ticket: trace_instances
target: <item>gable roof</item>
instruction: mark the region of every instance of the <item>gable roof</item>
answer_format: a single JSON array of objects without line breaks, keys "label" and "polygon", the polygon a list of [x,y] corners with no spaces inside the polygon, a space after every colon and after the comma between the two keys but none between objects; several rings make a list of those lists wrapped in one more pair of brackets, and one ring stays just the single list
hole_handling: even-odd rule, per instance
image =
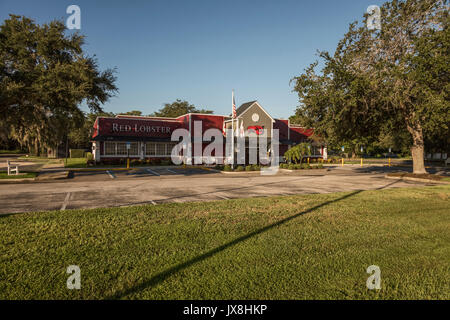
[{"label": "gable roof", "polygon": [[238,108],[237,107],[236,114],[237,116],[241,115],[243,113],[251,106],[256,102],[257,102],[256,100],[254,101],[247,102],[243,104]]},{"label": "gable roof", "polygon": [[[273,121],[271,122],[275,122],[275,119],[259,104],[256,99],[255,101],[248,102],[241,105],[236,112],[237,116],[238,117],[239,117],[249,110],[249,108],[255,104]],[[238,111],[239,110],[241,111]]]}]

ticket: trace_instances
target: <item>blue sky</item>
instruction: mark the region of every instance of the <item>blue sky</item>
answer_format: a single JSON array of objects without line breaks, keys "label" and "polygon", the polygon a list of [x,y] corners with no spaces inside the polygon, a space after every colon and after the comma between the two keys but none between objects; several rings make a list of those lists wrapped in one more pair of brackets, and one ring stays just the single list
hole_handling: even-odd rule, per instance
[{"label": "blue sky", "polygon": [[264,1],[260,0],[194,0],[176,1],[172,0],[84,1],[66,0],[40,1],[0,0],[0,17],[2,21],[11,13],[28,16],[40,24],[55,19],[67,20],[66,8],[73,3],[81,8],[81,33],[87,36],[85,50],[91,55],[96,54],[101,68],[117,67],[119,94],[104,105],[105,111],[122,112],[136,109],[148,114],[161,108],[163,104],[178,99],[186,100],[200,108],[212,109],[216,114],[229,114],[231,109],[231,90],[235,89],[237,105],[252,100],[258,100],[271,115],[278,118],[286,118],[293,114],[299,100],[289,83],[290,79],[302,73],[306,67],[316,59],[317,49],[334,52],[335,46],[347,30],[349,22],[361,19],[370,4],[380,5],[385,1],[369,0],[319,0],[315,1],[297,0]]}]

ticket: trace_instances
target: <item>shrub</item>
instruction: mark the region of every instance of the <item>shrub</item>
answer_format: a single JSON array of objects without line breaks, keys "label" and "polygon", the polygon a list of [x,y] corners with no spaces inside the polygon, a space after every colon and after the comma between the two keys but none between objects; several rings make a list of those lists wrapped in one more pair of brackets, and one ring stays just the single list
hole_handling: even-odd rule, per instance
[{"label": "shrub", "polygon": [[260,171],[260,166],[256,164],[252,165],[252,171]]},{"label": "shrub", "polygon": [[295,165],[293,164],[289,164],[288,167],[289,170],[295,170]]},{"label": "shrub", "polygon": [[243,166],[238,166],[236,169],[236,171],[244,171],[245,170]]},{"label": "shrub", "polygon": [[302,169],[302,165],[300,164],[295,164],[294,166],[295,170],[299,170]]},{"label": "shrub", "polygon": [[161,165],[165,166],[169,165],[173,165],[172,164],[171,160],[164,159],[161,161]]},{"label": "shrub", "polygon": [[81,158],[85,157],[85,150],[83,149],[71,149],[69,150],[70,156],[70,158]]},{"label": "shrub", "polygon": [[311,166],[309,164],[305,163],[306,164],[302,164],[302,169],[311,169]]},{"label": "shrub", "polygon": [[323,169],[324,168],[323,163],[322,165],[321,163],[317,165],[317,169]]},{"label": "shrub", "polygon": [[225,165],[223,169],[225,171],[232,171],[232,170],[230,165]]},{"label": "shrub", "polygon": [[91,152],[87,152],[86,155],[86,157],[88,161],[92,161],[93,159],[93,154]]},{"label": "shrub", "polygon": [[149,160],[148,158],[148,163],[151,165],[159,165],[161,163],[161,159],[155,158],[150,158]]},{"label": "shrub", "polygon": [[252,171],[252,167],[253,166],[249,165],[245,167],[245,171]]}]

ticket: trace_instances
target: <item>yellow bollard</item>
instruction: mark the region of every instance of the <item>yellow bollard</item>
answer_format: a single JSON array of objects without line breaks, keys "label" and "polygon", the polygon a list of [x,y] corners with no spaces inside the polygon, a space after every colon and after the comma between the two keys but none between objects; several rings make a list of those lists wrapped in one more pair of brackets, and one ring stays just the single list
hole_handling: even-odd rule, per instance
[{"label": "yellow bollard", "polygon": [[130,160],[131,159],[127,158],[127,169],[131,168],[130,167]]},{"label": "yellow bollard", "polygon": [[307,161],[307,163],[310,164],[310,158],[308,156]]},{"label": "yellow bollard", "polygon": [[363,167],[363,158],[361,156],[361,167]]},{"label": "yellow bollard", "polygon": [[391,158],[389,158],[388,162],[389,160],[389,164],[388,164],[390,168],[391,166]]},{"label": "yellow bollard", "polygon": [[342,166],[344,166],[344,158],[342,158]]}]

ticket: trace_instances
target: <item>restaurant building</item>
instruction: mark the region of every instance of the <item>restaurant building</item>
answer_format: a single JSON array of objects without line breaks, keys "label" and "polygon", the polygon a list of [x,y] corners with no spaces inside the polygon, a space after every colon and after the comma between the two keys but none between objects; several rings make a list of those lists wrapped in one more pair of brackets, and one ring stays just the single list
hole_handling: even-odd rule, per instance
[{"label": "restaurant building", "polygon": [[[170,159],[173,148],[179,143],[171,140],[172,133],[177,129],[182,128],[188,130],[192,145],[197,138],[193,129],[195,122],[200,121],[203,133],[209,129],[214,128],[220,130],[225,135],[226,129],[231,129],[233,120],[230,116],[206,114],[189,113],[175,118],[150,117],[142,116],[117,115],[116,117],[98,117],[94,124],[92,153],[96,162],[117,162],[128,157],[132,159],[147,160]],[[265,134],[270,141],[274,129],[278,129],[279,135],[279,152],[280,158],[291,147],[299,143],[307,141],[312,142],[312,156],[327,158],[326,147],[308,140],[314,132],[310,129],[305,129],[300,126],[290,124],[288,120],[274,119],[256,100],[243,104],[237,109],[234,127],[237,134],[242,134],[246,140],[251,132],[258,135]],[[180,151],[184,163],[192,164],[192,156]],[[202,140],[203,149],[211,142]],[[248,159],[248,142],[246,148],[246,159]]]}]

